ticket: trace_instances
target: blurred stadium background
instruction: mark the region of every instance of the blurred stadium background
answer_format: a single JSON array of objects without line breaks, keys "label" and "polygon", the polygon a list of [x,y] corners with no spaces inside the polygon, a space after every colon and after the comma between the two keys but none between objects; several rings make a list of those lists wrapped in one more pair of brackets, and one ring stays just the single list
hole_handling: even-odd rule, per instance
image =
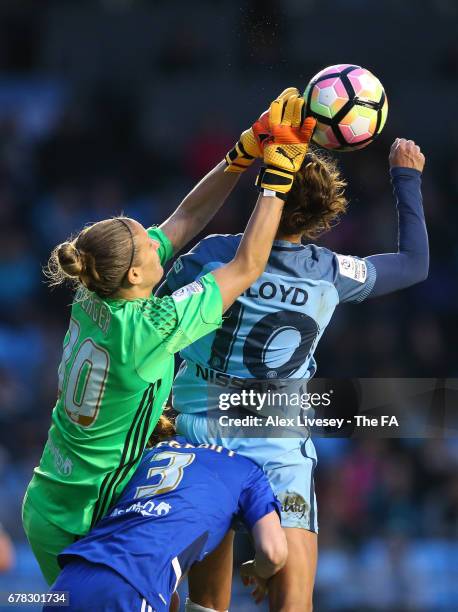
[{"label": "blurred stadium background", "polygon": [[[309,77],[326,65],[350,61],[371,69],[384,83],[390,103],[389,121],[380,139],[364,151],[340,156],[352,201],[348,217],[321,242],[340,252],[363,256],[395,247],[395,219],[387,168],[388,149],[395,136],[414,138],[425,151],[424,199],[431,241],[431,271],[428,281],[410,290],[358,306],[340,306],[317,352],[320,377],[458,377],[457,277],[458,131],[455,115],[458,86],[458,4],[453,0],[308,0],[170,1],[3,0],[0,6],[0,521],[15,543],[15,567],[0,576],[0,591],[33,591],[45,588],[20,526],[20,506],[24,490],[42,451],[56,391],[56,371],[68,318],[70,294],[46,289],[40,271],[52,247],[84,224],[123,211],[146,224],[162,221],[196,181],[220,159],[235,139],[281,89],[291,84],[303,88]],[[450,612],[458,610],[458,439],[361,441],[328,439],[317,441],[319,461],[317,489],[320,513],[320,557],[316,593],[317,612]],[[241,232],[255,197],[250,175],[207,231]],[[232,610],[242,611],[255,609],[235,579]],[[246,553],[245,542],[239,541],[238,560]]]}]

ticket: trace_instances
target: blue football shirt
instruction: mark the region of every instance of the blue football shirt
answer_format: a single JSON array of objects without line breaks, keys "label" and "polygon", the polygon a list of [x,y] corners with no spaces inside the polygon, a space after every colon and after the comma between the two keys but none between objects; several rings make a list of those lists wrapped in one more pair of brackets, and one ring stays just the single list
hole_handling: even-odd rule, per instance
[{"label": "blue football shirt", "polygon": [[141,463],[116,504],[88,535],[65,549],[59,556],[61,566],[68,564],[75,555],[94,563],[103,564],[113,569],[126,579],[152,606],[161,609],[167,605],[181,575],[188,571],[191,565],[216,548],[227,532],[236,516],[240,517],[250,529],[264,516],[275,510],[280,514],[280,505],[273,493],[267,478],[259,467],[251,461],[219,446],[213,445],[193,446],[179,436],[173,440],[161,443],[144,453]]}]

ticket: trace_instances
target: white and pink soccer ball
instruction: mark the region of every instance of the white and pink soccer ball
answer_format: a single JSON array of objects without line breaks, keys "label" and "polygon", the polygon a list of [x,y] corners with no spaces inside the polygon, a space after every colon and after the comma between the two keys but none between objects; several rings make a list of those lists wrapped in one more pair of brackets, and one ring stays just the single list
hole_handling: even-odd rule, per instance
[{"label": "white and pink soccer ball", "polygon": [[365,147],[379,135],[386,121],[388,110],[388,104],[384,88],[378,79],[369,71],[359,66],[347,64],[338,64],[324,69],[314,76],[306,87],[304,94],[306,112],[317,119],[317,124],[313,137],[313,143],[325,148],[340,151],[351,151]]}]

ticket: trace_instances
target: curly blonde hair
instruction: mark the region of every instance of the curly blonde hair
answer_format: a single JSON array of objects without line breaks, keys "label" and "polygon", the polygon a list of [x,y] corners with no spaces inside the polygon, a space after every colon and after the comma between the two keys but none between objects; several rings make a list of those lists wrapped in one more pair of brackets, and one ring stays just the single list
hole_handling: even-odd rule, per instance
[{"label": "curly blonde hair", "polygon": [[151,448],[160,442],[170,439],[176,435],[176,430],[173,416],[170,408],[166,408],[164,412],[160,417],[149,439],[147,444],[147,448]]},{"label": "curly blonde hair", "polygon": [[326,232],[338,223],[340,216],[346,212],[348,202],[345,196],[346,182],[341,175],[336,161],[320,152],[314,151],[307,155],[299,172],[296,174],[292,188],[287,198],[280,223],[279,231],[285,235],[293,235],[302,234],[305,238],[314,239]]}]

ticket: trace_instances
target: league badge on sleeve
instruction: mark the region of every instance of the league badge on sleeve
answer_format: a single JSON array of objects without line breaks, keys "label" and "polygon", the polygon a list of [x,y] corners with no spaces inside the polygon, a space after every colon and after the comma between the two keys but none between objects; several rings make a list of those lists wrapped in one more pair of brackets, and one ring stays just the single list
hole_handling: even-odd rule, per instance
[{"label": "league badge on sleeve", "polygon": [[203,287],[201,283],[197,281],[195,281],[183,287],[172,293],[172,297],[175,302],[180,302],[184,300],[193,294],[203,293]]},{"label": "league badge on sleeve", "polygon": [[359,259],[354,257],[336,254],[339,265],[339,271],[341,275],[352,279],[360,283],[365,283],[367,276],[367,266],[364,260]]}]

